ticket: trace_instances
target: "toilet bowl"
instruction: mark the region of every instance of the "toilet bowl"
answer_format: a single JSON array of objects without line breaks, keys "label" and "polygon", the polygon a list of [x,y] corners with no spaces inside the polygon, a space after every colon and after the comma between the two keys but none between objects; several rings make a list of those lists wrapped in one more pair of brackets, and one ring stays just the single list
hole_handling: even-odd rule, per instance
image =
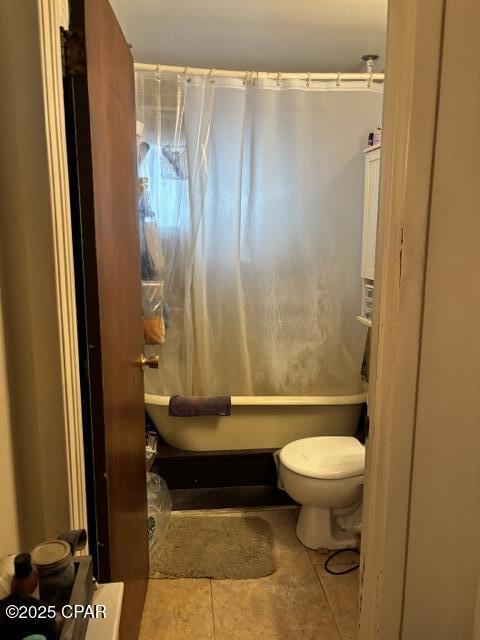
[{"label": "toilet bowl", "polygon": [[357,543],[353,530],[344,525],[350,520],[346,516],[361,509],[364,475],[365,453],[364,446],[353,437],[320,436],[301,439],[290,443],[283,447],[279,455],[279,468],[280,478],[286,491],[301,507],[296,530],[299,540],[306,546],[313,549],[323,548],[332,549],[355,547]]}]

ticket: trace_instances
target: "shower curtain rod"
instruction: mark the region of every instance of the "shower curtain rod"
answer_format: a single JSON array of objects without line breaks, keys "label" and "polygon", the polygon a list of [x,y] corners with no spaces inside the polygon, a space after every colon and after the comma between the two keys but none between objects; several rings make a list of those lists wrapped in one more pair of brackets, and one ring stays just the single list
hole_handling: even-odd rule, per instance
[{"label": "shower curtain rod", "polygon": [[168,72],[180,74],[189,74],[199,76],[203,76],[254,79],[270,79],[274,80],[295,79],[299,79],[307,81],[326,81],[331,80],[339,82],[347,80],[350,81],[384,81],[385,73],[365,72],[361,73],[345,72],[347,73],[336,72],[330,72],[326,73],[312,72],[295,73],[289,72],[266,72],[225,70],[175,66],[138,63],[134,63],[135,70],[143,71]]}]

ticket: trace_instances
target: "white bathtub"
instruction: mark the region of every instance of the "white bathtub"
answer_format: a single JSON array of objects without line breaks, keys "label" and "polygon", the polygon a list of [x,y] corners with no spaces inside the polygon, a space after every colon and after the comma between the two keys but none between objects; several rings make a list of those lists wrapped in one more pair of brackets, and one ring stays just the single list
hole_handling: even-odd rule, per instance
[{"label": "white bathtub", "polygon": [[361,404],[367,401],[367,393],[345,396],[232,396],[232,415],[223,417],[206,416],[186,418],[168,416],[169,396],[145,395],[146,409],[157,429],[167,443],[179,449],[195,451],[234,450],[278,448],[296,439],[318,435],[353,435],[357,427]]}]

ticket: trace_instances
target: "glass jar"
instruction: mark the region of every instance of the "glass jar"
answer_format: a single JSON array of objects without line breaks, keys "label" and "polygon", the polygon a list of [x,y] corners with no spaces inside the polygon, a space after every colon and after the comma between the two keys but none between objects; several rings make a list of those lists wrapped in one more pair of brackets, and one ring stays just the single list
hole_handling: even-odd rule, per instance
[{"label": "glass jar", "polygon": [[70,545],[66,542],[62,540],[53,540],[40,544],[31,551],[32,562],[37,570],[39,578],[39,593],[41,601],[48,605],[54,605],[59,612],[60,608],[69,602],[75,578],[75,570]]}]

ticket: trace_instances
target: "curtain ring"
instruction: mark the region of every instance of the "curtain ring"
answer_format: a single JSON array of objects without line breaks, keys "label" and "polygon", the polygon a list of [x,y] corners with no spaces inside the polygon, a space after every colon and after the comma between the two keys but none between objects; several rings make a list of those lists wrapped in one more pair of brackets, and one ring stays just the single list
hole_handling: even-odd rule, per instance
[{"label": "curtain ring", "polygon": [[369,77],[367,83],[367,87],[369,87],[370,89],[373,79],[373,70],[372,68],[369,72]]},{"label": "curtain ring", "polygon": [[244,84],[247,85],[250,83],[251,77],[251,71],[246,71],[245,73]]},{"label": "curtain ring", "polygon": [[255,70],[256,76],[254,83],[254,86],[256,86],[257,81],[258,83],[259,78],[259,74],[258,69],[256,72]]},{"label": "curtain ring", "polygon": [[[210,79],[215,71],[215,69],[213,68],[211,68],[208,73],[207,76],[207,80],[211,80]],[[212,78],[211,82],[215,82],[214,78],[213,80]]]},{"label": "curtain ring", "polygon": [[308,72],[306,84],[307,87],[310,88],[311,77],[312,73],[310,72]]},{"label": "curtain ring", "polygon": [[337,72],[336,86],[339,87],[341,82],[341,73],[339,72]]},{"label": "curtain ring", "polygon": [[191,80],[187,79],[187,75],[190,68],[191,67],[187,66],[184,68],[183,75],[182,73],[183,77],[185,83],[190,81]]},{"label": "curtain ring", "polygon": [[161,68],[159,64],[158,65],[157,63],[155,72],[154,77],[155,80],[160,81],[161,79]]},{"label": "curtain ring", "polygon": [[277,87],[280,87],[281,76],[282,76],[281,72],[277,72]]}]

